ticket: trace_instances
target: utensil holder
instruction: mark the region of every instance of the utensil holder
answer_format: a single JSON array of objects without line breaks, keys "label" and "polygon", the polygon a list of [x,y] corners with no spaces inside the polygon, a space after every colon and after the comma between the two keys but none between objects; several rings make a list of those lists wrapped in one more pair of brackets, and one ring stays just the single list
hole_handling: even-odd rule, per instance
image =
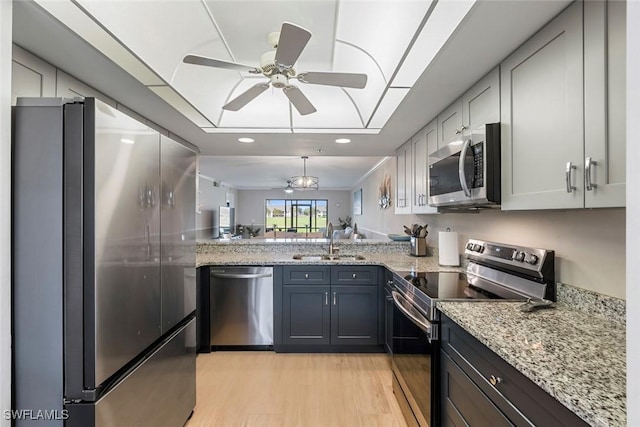
[{"label": "utensil holder", "polygon": [[415,237],[411,237],[410,242],[410,255],[418,257],[422,257],[427,256],[427,249],[426,238]]}]

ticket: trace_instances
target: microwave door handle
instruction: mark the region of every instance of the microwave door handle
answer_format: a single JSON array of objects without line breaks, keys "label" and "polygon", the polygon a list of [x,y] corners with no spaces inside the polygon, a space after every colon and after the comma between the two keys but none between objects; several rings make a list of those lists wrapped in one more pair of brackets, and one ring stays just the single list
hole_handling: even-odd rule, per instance
[{"label": "microwave door handle", "polygon": [[465,161],[466,155],[471,143],[471,139],[467,139],[464,144],[461,150],[459,161],[459,179],[463,190],[466,197],[471,197],[471,193],[469,189],[466,181],[465,172]]}]

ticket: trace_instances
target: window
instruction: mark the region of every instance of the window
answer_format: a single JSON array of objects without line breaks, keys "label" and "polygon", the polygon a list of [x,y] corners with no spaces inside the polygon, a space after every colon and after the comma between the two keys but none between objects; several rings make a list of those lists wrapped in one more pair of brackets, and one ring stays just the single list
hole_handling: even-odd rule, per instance
[{"label": "window", "polygon": [[304,199],[299,200],[283,199],[267,199],[265,203],[265,227],[266,231],[279,231],[304,233],[311,232],[317,232],[326,227],[328,214],[328,200]]}]

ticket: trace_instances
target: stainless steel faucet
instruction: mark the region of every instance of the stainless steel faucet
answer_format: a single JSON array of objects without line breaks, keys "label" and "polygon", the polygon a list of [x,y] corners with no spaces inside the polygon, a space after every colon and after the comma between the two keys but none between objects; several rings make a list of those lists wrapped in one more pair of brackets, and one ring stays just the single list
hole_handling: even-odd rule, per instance
[{"label": "stainless steel faucet", "polygon": [[334,245],[334,237],[333,239],[334,229],[332,223],[330,222],[327,227],[327,231],[329,236],[329,241],[328,254],[330,255],[334,255],[335,250]]}]

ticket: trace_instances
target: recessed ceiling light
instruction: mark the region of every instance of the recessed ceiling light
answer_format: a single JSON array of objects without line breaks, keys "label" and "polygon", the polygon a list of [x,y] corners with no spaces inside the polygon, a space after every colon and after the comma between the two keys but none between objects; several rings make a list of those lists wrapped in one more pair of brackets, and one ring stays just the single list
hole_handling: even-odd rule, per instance
[{"label": "recessed ceiling light", "polygon": [[339,138],[335,140],[336,143],[343,144],[350,143],[351,141],[350,139],[346,138]]},{"label": "recessed ceiling light", "polygon": [[238,139],[239,142],[248,143],[253,143],[254,141],[254,139],[246,137],[243,137]]},{"label": "recessed ceiling light", "polygon": [[132,139],[126,138],[121,138],[121,143],[129,144],[133,144],[136,142]]}]

